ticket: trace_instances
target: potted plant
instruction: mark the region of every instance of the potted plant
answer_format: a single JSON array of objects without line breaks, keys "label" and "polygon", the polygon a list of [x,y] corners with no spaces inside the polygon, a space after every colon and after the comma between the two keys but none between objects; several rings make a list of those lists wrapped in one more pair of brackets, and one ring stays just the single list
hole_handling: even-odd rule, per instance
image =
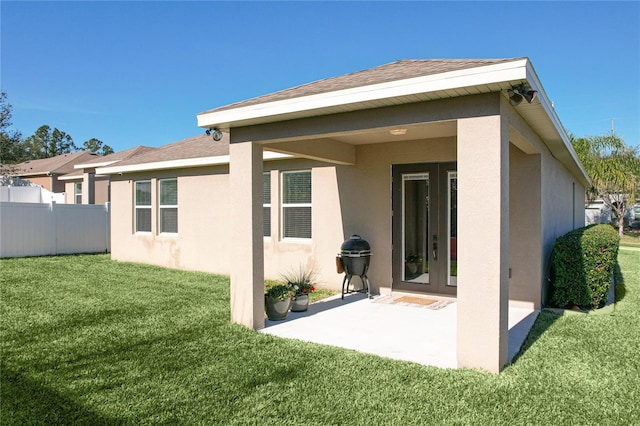
[{"label": "potted plant", "polygon": [[294,295],[292,300],[291,311],[296,312],[306,311],[308,309],[309,301],[309,296],[311,292],[315,291],[316,277],[316,273],[314,269],[308,269],[302,266],[297,269],[281,275],[281,279],[284,281],[293,289]]},{"label": "potted plant", "polygon": [[270,320],[282,320],[286,318],[288,310],[289,310],[294,292],[291,286],[287,284],[275,284],[268,287],[265,293],[265,308],[267,316]]},{"label": "potted plant", "polygon": [[414,274],[417,272],[419,265],[423,264],[423,259],[421,255],[419,254],[410,254],[406,259],[406,264],[407,268],[410,273]]}]

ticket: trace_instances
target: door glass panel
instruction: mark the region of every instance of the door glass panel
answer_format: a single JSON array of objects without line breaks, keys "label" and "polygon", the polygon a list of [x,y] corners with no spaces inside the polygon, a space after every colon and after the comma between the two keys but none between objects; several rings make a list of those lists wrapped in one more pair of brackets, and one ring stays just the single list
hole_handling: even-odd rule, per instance
[{"label": "door glass panel", "polygon": [[447,284],[450,286],[457,286],[457,172],[450,171],[448,174],[448,189],[447,193],[448,213],[448,222],[447,226],[448,230],[448,279]]},{"label": "door glass panel", "polygon": [[429,283],[429,261],[427,253],[429,229],[430,203],[429,176],[428,172],[418,174],[402,174],[403,186],[402,190],[403,208],[403,254],[404,264],[402,281],[425,285]]}]

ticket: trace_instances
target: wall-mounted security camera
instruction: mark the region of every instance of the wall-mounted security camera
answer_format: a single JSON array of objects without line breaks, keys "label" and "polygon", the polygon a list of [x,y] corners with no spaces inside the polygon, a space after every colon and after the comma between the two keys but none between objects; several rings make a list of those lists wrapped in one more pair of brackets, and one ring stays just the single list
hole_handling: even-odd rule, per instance
[{"label": "wall-mounted security camera", "polygon": [[213,140],[218,141],[219,141],[222,139],[223,135],[222,131],[217,128],[212,128],[214,129],[208,129],[204,132],[208,135],[212,135]]}]

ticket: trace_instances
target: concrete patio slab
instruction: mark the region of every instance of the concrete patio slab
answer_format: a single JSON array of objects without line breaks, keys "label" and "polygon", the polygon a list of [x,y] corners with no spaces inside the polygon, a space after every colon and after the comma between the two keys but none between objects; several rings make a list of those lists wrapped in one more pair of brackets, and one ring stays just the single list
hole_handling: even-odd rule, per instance
[{"label": "concrete patio slab", "polygon": [[[438,309],[433,309],[423,305],[402,303],[386,303],[382,300],[385,296],[369,299],[363,294],[356,293],[345,296],[343,301],[339,295],[311,304],[306,312],[290,312],[286,320],[280,321],[265,320],[265,327],[261,332],[277,336],[345,348],[393,359],[415,362],[420,364],[445,368],[456,368],[456,329],[457,307],[455,302]],[[531,309],[509,308],[509,363],[519,351],[539,312]]]}]

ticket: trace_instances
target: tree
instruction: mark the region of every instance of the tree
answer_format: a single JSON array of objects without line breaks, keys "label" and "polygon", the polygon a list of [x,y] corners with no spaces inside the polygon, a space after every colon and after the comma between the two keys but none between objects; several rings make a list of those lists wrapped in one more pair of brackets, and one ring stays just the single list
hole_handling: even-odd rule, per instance
[{"label": "tree", "polygon": [[582,138],[576,138],[572,136],[572,143],[580,160],[584,166],[592,181],[593,186],[588,191],[588,201],[598,197],[609,207],[618,219],[618,232],[622,237],[624,226],[624,214],[635,201],[636,192],[640,183],[640,156],[636,148],[628,147],[620,137],[612,136],[590,136]]},{"label": "tree", "polygon": [[97,138],[91,138],[83,143],[83,146],[80,148],[81,150],[102,155],[108,155],[114,153],[114,150],[110,146],[105,144]]},{"label": "tree", "polygon": [[77,148],[73,141],[72,137],[66,133],[56,128],[52,129],[47,125],[43,125],[38,128],[35,133],[24,141],[24,147],[25,153],[28,159],[37,159],[48,158],[67,153],[77,151]]},{"label": "tree", "polygon": [[24,155],[24,151],[22,145],[22,137],[19,131],[9,131],[8,128],[12,125],[11,121],[12,113],[12,105],[7,102],[7,97],[6,92],[2,91],[0,93],[0,175],[9,174],[10,169],[9,164],[14,164],[23,161]]}]

